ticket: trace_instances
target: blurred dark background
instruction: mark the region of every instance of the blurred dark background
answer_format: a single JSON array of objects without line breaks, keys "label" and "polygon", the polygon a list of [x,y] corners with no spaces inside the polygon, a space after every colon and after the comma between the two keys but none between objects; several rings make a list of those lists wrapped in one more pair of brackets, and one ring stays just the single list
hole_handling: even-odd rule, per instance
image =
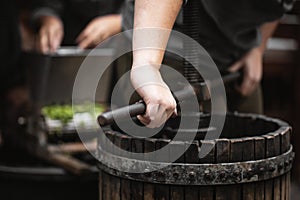
[{"label": "blurred dark background", "polygon": [[[264,57],[264,70],[262,83],[264,98],[264,109],[267,116],[278,118],[287,122],[293,127],[292,141],[296,154],[296,158],[293,167],[292,176],[293,186],[292,195],[299,198],[300,188],[300,86],[300,19],[299,15],[300,11],[300,2],[297,1],[293,10],[285,15],[282,19],[273,37],[268,43],[268,47]],[[0,130],[0,147],[3,142],[3,127],[7,127],[8,120],[6,119],[9,114],[17,112],[21,105],[28,100],[28,92],[25,88],[26,74],[22,64],[21,59],[23,52],[33,51],[35,43],[35,33],[30,22],[30,13],[32,2],[29,0],[0,0],[1,7],[0,18],[0,60],[0,121],[1,125]],[[0,200],[1,198],[1,190],[4,188],[0,188]]]}]

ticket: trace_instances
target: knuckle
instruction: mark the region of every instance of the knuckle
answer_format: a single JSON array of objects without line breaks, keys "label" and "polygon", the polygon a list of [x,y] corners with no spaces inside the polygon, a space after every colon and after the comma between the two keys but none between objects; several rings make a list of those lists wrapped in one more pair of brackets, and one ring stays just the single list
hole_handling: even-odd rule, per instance
[{"label": "knuckle", "polygon": [[154,104],[158,104],[163,105],[164,104],[164,100],[156,95],[151,98],[151,102]]},{"label": "knuckle", "polygon": [[174,111],[176,107],[176,105],[172,103],[171,104],[167,104],[166,106],[166,110],[169,111]]},{"label": "knuckle", "polygon": [[94,46],[97,46],[98,42],[97,40],[93,40],[91,44]]},{"label": "knuckle", "polygon": [[256,83],[260,82],[261,78],[260,76],[254,75],[250,75],[249,78],[250,81],[254,83]]}]

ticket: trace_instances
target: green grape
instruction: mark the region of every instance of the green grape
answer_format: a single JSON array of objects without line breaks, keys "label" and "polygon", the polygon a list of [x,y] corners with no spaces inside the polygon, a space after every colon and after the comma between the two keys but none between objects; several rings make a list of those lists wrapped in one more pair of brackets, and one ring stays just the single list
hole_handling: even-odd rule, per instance
[{"label": "green grape", "polygon": [[74,113],[89,113],[93,116],[96,117],[101,113],[105,111],[106,107],[102,104],[95,104],[94,110],[93,108],[93,104],[89,102],[85,102],[84,104],[77,105],[73,105],[73,107],[69,104],[61,105],[57,104],[46,106],[42,108],[41,113],[45,116],[53,120],[59,120],[65,125],[70,122],[73,118]]}]

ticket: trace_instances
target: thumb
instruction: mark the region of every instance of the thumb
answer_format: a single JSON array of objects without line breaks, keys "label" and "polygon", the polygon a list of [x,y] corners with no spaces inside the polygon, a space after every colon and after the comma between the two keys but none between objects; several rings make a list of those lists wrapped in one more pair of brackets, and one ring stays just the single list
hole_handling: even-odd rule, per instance
[{"label": "thumb", "polygon": [[234,72],[239,70],[243,65],[243,61],[241,60],[238,61],[233,64],[233,65],[228,68],[229,73],[230,72]]}]

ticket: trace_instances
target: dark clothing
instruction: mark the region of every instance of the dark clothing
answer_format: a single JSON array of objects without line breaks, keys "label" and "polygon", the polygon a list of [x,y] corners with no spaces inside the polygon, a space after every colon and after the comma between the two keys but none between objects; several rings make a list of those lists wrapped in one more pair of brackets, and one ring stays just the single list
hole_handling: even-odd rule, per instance
[{"label": "dark clothing", "polygon": [[1,43],[0,50],[0,88],[1,94],[8,87],[16,82],[18,73],[16,73],[20,54],[20,37],[18,23],[18,10],[16,6],[16,2],[12,0],[2,0],[0,3],[1,7],[0,18],[0,45]]},{"label": "dark clothing", "polygon": [[2,0],[0,3],[1,10],[0,15],[0,62],[0,122],[0,133],[3,127],[4,121],[4,108],[5,110],[4,101],[4,96],[8,89],[18,82],[20,75],[17,71],[18,71],[18,64],[20,53],[20,37],[18,25],[18,10],[16,6],[16,2],[12,0]]},{"label": "dark clothing", "polygon": [[[277,0],[225,0],[202,0],[203,8],[200,8],[203,13],[203,25],[206,21],[206,26],[202,26],[200,30],[201,37],[202,39],[200,43],[204,46],[215,60],[217,65],[221,69],[229,66],[242,57],[247,52],[254,47],[259,45],[261,41],[261,36],[258,28],[264,23],[273,21],[281,18],[285,11],[285,6]],[[208,20],[210,24],[207,24]]]},{"label": "dark clothing", "polygon": [[[261,38],[259,30],[260,25],[267,22],[273,21],[280,18],[288,8],[291,8],[292,0],[281,0],[285,2],[280,2],[280,0],[222,0],[198,0],[201,1],[198,9],[200,14],[199,21],[199,42],[208,52],[214,60],[220,70],[222,70],[228,67],[238,60],[247,52],[255,46],[259,45]],[[133,28],[133,24],[134,0],[127,0],[126,5],[122,11],[123,23],[123,27],[125,30]],[[177,19],[177,22],[183,20]]]},{"label": "dark clothing", "polygon": [[[212,0],[198,0],[199,7],[193,7],[193,9],[197,9],[200,15],[197,22],[198,26],[198,41],[210,55],[212,57],[220,71],[225,70],[242,57],[247,52],[261,43],[261,37],[259,29],[262,24],[280,19],[286,10],[291,9],[292,7],[293,0]],[[230,86],[226,88],[226,92],[228,99],[228,109],[231,111],[235,111],[257,113],[263,113],[262,94],[259,86],[254,93],[247,97],[242,97],[234,88],[234,86]],[[127,0],[122,12],[122,26],[124,30],[132,29],[133,27],[134,0]],[[182,15],[179,15],[176,21],[174,28],[175,30],[182,31]],[[188,7],[188,5],[192,0],[186,0],[184,6]],[[188,12],[186,8],[183,12]]]},{"label": "dark clothing", "polygon": [[133,29],[134,13],[134,0],[125,0],[124,5],[121,10],[122,18],[122,29],[125,30],[129,30]]},{"label": "dark clothing", "polygon": [[63,45],[75,45],[75,40],[80,33],[86,26],[90,21],[96,17],[111,14],[115,14],[120,12],[119,9],[122,4],[123,0],[68,0],[33,0],[32,13],[32,21],[38,30],[38,26],[37,19],[41,16],[46,15],[50,15],[57,16],[61,18],[64,24],[64,36]]}]

